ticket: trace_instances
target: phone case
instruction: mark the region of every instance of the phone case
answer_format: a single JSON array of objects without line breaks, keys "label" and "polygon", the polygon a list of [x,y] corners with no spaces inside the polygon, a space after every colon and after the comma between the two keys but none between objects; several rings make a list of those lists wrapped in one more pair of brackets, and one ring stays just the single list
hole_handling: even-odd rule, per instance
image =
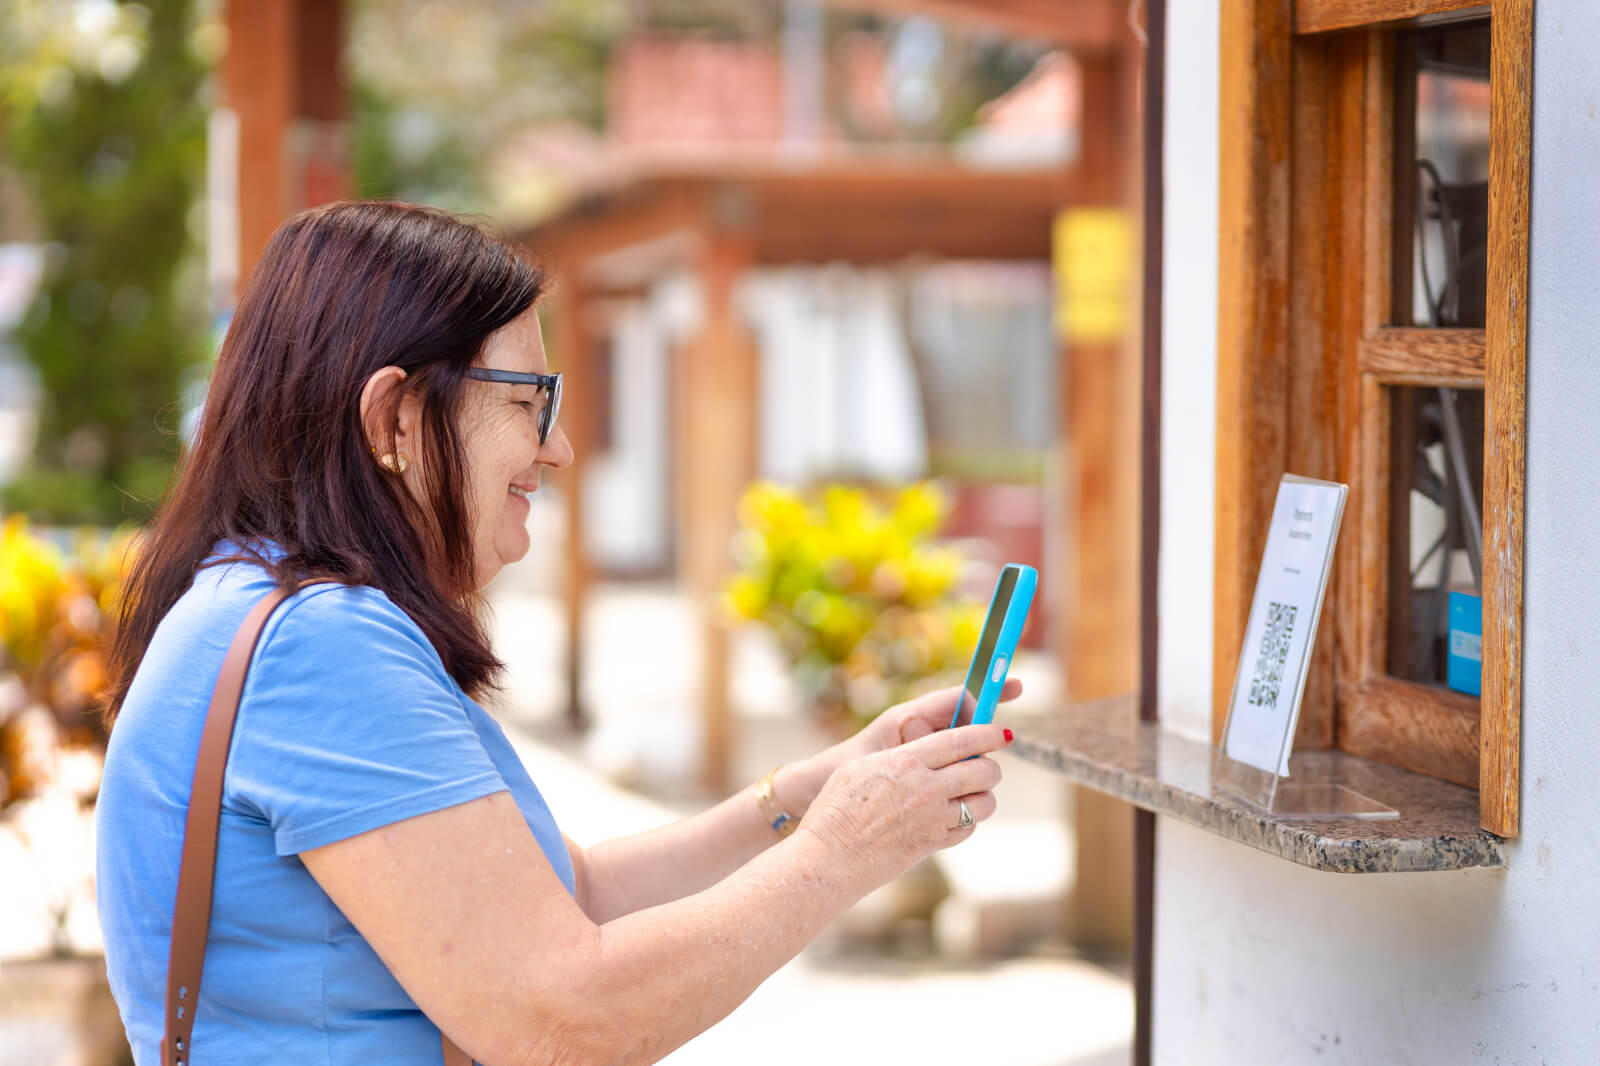
[{"label": "phone case", "polygon": [[[994,611],[1006,570],[1016,570],[1017,576],[1010,603],[993,651],[987,662],[980,664],[975,657],[966,679],[970,681],[973,670],[984,670],[984,679],[972,720],[973,725],[992,721],[1012,660],[1029,612],[1037,583],[1037,573],[1034,568],[1018,564],[1008,564],[1002,571],[991,598],[989,613]],[[962,698],[958,696],[957,706],[951,721],[952,726],[959,722]],[[986,614],[985,630],[990,622]]]}]

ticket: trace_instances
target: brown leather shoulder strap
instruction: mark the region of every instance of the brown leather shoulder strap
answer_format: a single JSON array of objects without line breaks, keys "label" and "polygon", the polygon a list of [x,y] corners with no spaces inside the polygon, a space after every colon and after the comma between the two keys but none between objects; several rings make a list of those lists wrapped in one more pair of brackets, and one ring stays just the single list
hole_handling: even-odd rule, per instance
[{"label": "brown leather shoulder strap", "polygon": [[211,698],[196,760],[188,808],[172,928],[166,996],[165,1035],[162,1045],[162,1066],[184,1066],[188,1061],[210,919],[223,782],[227,757],[247,671],[255,647],[271,613],[289,596],[288,590],[278,588],[256,604],[240,626],[228,650]]},{"label": "brown leather shoulder strap", "polygon": [[[222,795],[226,765],[247,671],[256,646],[270,616],[291,593],[279,587],[258,602],[247,615],[227,650],[206,716],[191,787],[172,928],[166,997],[165,1034],[161,1048],[162,1066],[185,1066],[190,1061],[192,1036],[210,921]],[[471,1060],[441,1033],[444,1066],[470,1066]]]},{"label": "brown leather shoulder strap", "polygon": [[468,1055],[441,1032],[442,1056],[443,1066],[474,1066],[474,1061]]}]

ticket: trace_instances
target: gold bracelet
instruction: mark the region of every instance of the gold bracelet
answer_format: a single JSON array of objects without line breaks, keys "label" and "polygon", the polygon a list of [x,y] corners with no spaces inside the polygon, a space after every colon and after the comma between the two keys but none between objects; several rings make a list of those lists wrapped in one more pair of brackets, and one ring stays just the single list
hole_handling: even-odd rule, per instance
[{"label": "gold bracelet", "polygon": [[757,796],[764,818],[774,831],[785,837],[793,833],[799,823],[799,819],[783,810],[775,797],[774,786],[775,774],[784,767],[780,765],[772,770],[757,786]]}]

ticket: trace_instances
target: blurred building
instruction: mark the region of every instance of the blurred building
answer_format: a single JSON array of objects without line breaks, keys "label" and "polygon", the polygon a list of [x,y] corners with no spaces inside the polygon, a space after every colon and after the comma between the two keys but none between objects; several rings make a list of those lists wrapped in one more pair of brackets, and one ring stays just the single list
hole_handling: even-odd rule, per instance
[{"label": "blurred building", "polygon": [[[1039,565],[1044,549],[1042,493],[1056,427],[1050,272],[1042,259],[1037,265],[916,262],[890,268],[820,262],[751,270],[740,283],[740,311],[760,344],[757,475],[800,485],[836,478],[869,482],[944,476],[956,491],[955,534],[987,540],[997,556]],[[561,173],[571,198],[621,185],[634,175],[671,165],[730,173],[777,157],[801,166],[821,152],[838,159],[869,152],[836,123],[819,122],[802,144],[794,137],[792,109],[786,111],[785,56],[774,46],[702,36],[642,35],[621,46],[609,76],[609,114],[604,137],[566,125],[528,130],[510,148],[522,173]],[[699,310],[693,276],[684,271],[653,280],[633,298],[613,302],[594,344],[601,353],[601,429],[586,477],[586,545],[597,567],[610,574],[661,574],[673,568],[674,497],[671,482],[671,354],[697,327]],[[964,163],[990,169],[1064,167],[1075,147],[1076,69],[1063,53],[1050,53],[1014,91],[988,104],[955,151]],[[843,113],[854,126],[888,125],[889,61],[881,38],[860,33],[846,41],[839,64]],[[990,484],[1014,484],[1005,507],[986,506]],[[946,150],[924,145],[931,159]]]},{"label": "blurred building", "polygon": [[[571,123],[510,134],[491,166],[507,197],[543,217],[520,234],[560,278],[546,305],[547,342],[573,397],[562,419],[583,461],[550,484],[568,498],[563,618],[567,706],[576,722],[582,707],[585,596],[598,574],[671,572],[691,605],[698,634],[704,782],[726,785],[733,728],[727,689],[729,639],[721,602],[740,492],[763,471],[792,480],[902,478],[925,470],[957,485],[956,530],[991,543],[996,556],[1046,563],[1035,618],[1065,672],[1067,701],[1092,701],[1132,691],[1138,672],[1139,363],[1128,344],[1137,333],[1135,229],[1129,216],[1139,130],[1136,98],[1141,46],[1120,0],[1044,6],[881,0],[899,16],[892,44],[851,37],[825,56],[819,4],[786,4],[781,48],[644,39],[608,54],[618,67],[610,107],[629,109],[604,138]],[[349,111],[338,75],[344,5],[285,0],[227,6],[231,39],[275,43],[228,53],[215,170],[238,234],[219,254],[245,271],[282,217],[315,201],[347,155]],[[942,17],[990,24],[1072,52],[1046,61],[955,145],[917,135],[939,111]],[[1079,858],[1067,925],[1084,942],[1126,944],[1130,925],[1130,822],[1125,805],[1084,792],[1072,804]],[[781,79],[782,122],[774,106],[774,69]]]}]

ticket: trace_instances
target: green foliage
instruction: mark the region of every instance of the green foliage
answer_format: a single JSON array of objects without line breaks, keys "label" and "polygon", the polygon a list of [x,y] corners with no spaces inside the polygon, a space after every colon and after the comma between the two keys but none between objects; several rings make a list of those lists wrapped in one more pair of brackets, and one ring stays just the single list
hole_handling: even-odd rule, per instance
[{"label": "green foliage", "polygon": [[628,27],[628,4],[621,0],[476,0],[472,3],[442,4],[432,0],[355,0],[349,5],[348,72],[352,88],[352,158],[355,196],[372,199],[401,199],[468,213],[483,213],[512,228],[542,216],[566,194],[561,177],[520,163],[519,138],[524,132],[554,123],[600,128],[604,121],[608,67],[614,45]]},{"label": "green foliage", "polygon": [[474,152],[450,118],[417,105],[402,107],[364,82],[357,84],[353,93],[352,154],[354,189],[360,198],[428,203],[448,210],[468,212],[481,210],[484,202],[483,180]]},{"label": "green foliage", "polygon": [[[18,31],[4,60],[6,150],[29,189],[39,227],[48,243],[45,281],[16,338],[39,373],[43,390],[38,439],[31,465],[5,493],[4,505],[50,521],[111,523],[146,516],[160,494],[177,454],[176,411],[184,372],[207,354],[203,293],[186,270],[193,247],[189,225],[204,169],[205,112],[200,94],[206,65],[193,46],[192,0],[149,0],[139,5],[13,4]],[[109,24],[93,35],[81,25],[82,8],[98,12]]]},{"label": "green foliage", "polygon": [[862,724],[926,684],[966,665],[982,624],[983,605],[959,598],[957,586],[964,561],[959,553],[933,541],[948,509],[936,485],[923,483],[876,495],[849,486],[826,486],[812,500],[766,482],[748,489],[740,505],[741,530],[735,545],[742,569],[726,589],[725,604],[734,616],[765,623],[777,637],[808,700],[824,713]]}]

